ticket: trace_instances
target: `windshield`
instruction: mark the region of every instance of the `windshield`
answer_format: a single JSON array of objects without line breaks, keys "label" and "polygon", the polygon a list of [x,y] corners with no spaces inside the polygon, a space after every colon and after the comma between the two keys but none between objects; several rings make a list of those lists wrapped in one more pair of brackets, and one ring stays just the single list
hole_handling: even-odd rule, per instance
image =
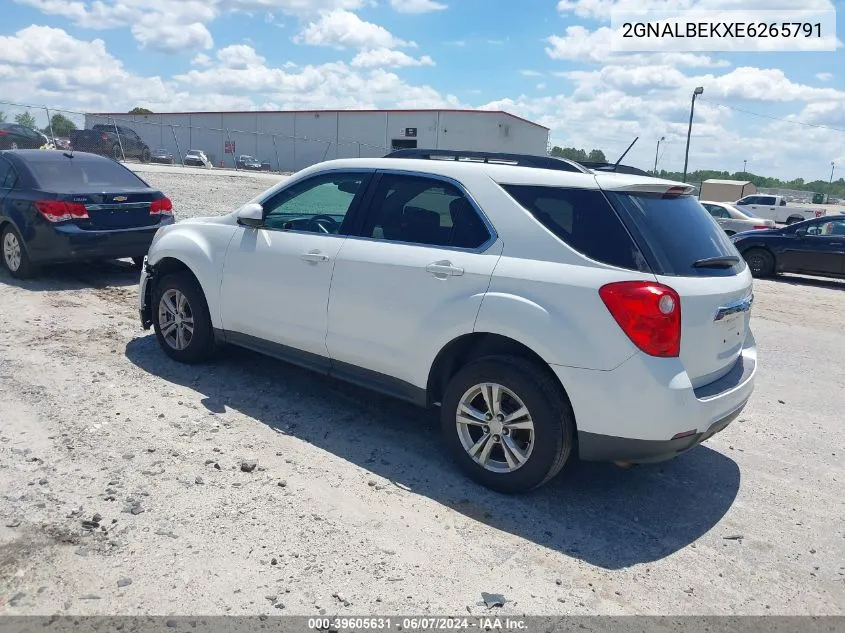
[{"label": "windshield", "polygon": [[[609,192],[608,198],[621,214],[633,223],[635,231],[640,234],[654,261],[655,272],[666,275],[685,276],[724,276],[733,275],[742,270],[745,264],[726,234],[695,198],[690,196],[666,197],[659,194],[634,194]],[[715,266],[700,266],[703,261],[715,259],[736,258],[736,262]]]},{"label": "windshield", "polygon": [[69,159],[63,160],[28,160],[27,165],[41,188],[48,191],[61,192],[72,192],[95,187],[106,189],[127,189],[149,188],[146,184],[132,172],[119,164],[108,159],[96,160]]}]

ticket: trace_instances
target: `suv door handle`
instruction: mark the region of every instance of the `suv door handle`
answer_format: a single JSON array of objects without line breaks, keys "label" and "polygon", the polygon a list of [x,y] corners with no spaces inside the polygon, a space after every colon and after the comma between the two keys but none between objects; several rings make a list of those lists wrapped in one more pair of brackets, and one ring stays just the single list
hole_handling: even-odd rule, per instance
[{"label": "suv door handle", "polygon": [[438,277],[443,278],[450,276],[459,276],[464,274],[464,269],[453,265],[450,261],[446,260],[429,263],[426,267],[426,271]]},{"label": "suv door handle", "polygon": [[318,250],[314,250],[308,252],[301,255],[301,259],[308,262],[313,262],[313,263],[329,261],[329,256],[323,254]]}]

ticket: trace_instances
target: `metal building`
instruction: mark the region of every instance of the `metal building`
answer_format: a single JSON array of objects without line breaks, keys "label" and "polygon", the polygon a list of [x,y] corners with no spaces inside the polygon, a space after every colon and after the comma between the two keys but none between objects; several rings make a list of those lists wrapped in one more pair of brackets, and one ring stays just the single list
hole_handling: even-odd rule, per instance
[{"label": "metal building", "polygon": [[131,128],[153,149],[165,148],[177,157],[192,149],[204,150],[215,166],[233,166],[238,155],[250,155],[280,171],[295,171],[320,161],[337,158],[382,156],[394,149],[407,148],[454,149],[546,155],[549,136],[548,128],[502,111],[462,110],[322,110],[316,111],[186,112],[139,115],[104,113],[86,114],[86,128],[98,123]]}]

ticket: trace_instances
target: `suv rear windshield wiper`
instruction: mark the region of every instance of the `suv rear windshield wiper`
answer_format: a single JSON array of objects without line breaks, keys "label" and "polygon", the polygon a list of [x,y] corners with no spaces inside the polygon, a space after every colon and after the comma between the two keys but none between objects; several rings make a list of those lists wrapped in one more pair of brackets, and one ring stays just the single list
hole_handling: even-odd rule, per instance
[{"label": "suv rear windshield wiper", "polygon": [[693,263],[693,267],[700,268],[727,268],[739,263],[740,259],[739,257],[732,255],[727,255],[725,256],[719,256],[700,259]]}]

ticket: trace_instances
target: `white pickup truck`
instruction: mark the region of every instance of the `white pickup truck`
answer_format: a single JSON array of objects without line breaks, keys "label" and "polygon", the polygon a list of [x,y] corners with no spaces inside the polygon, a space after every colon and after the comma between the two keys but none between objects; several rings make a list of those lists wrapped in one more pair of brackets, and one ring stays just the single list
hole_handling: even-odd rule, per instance
[{"label": "white pickup truck", "polygon": [[770,219],[779,224],[789,224],[826,215],[826,211],[822,209],[814,209],[792,206],[788,206],[782,196],[757,194],[745,196],[733,203],[745,211],[749,211],[754,216],[766,219]]}]

